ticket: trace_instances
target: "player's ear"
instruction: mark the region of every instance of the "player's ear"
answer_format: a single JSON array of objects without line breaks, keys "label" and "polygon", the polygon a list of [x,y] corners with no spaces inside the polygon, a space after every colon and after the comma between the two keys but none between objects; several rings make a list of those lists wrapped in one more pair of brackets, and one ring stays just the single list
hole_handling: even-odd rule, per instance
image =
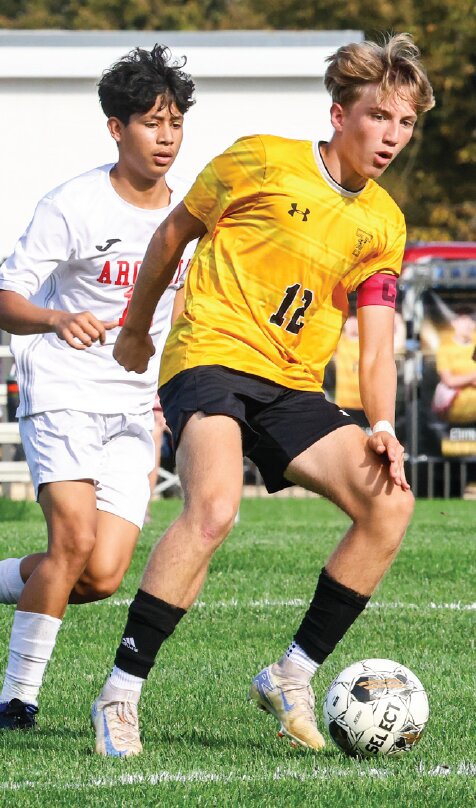
[{"label": "player's ear", "polygon": [[123,127],[123,123],[116,117],[109,117],[107,123],[108,129],[112,138],[118,143],[120,142],[122,134]]},{"label": "player's ear", "polygon": [[342,131],[344,116],[345,115],[343,106],[335,101],[331,107],[330,114],[331,122],[336,132]]}]

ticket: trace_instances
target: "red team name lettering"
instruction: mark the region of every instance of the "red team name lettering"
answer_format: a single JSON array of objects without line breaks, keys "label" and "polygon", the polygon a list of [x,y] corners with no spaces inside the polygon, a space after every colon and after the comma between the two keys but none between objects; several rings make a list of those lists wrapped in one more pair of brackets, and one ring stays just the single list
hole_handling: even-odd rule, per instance
[{"label": "red team name lettering", "polygon": [[106,261],[102,270],[98,278],[98,282],[104,284],[112,284],[111,277],[110,271],[111,273],[110,261]]},{"label": "red team name lettering", "polygon": [[[132,279],[130,279],[130,270],[132,262],[122,259],[117,261],[117,265],[112,267],[110,259],[105,262],[100,274],[97,279],[98,282],[104,284],[113,284],[119,286],[130,286],[135,284],[143,260],[137,260],[133,262],[133,266]],[[183,269],[184,259],[180,259],[179,263],[173,278],[172,284],[177,283],[182,273]],[[187,269],[190,261],[187,262]]]},{"label": "red team name lettering", "polygon": [[[109,285],[123,286],[128,288],[123,292],[127,302],[124,310],[119,320],[121,327],[125,321],[130,300],[132,296],[132,292],[143,260],[137,260],[133,262],[123,259],[119,259],[115,265],[111,266],[111,260],[105,261],[104,265],[97,279],[98,283]],[[172,285],[178,283],[184,267],[184,258],[180,260],[172,281]],[[131,264],[132,266],[132,280],[130,277]],[[190,260],[189,259],[186,266],[187,270]]]},{"label": "red team name lettering", "polygon": [[129,286],[129,261],[119,260],[118,263],[118,271],[117,276],[115,281],[115,285],[125,285]]}]

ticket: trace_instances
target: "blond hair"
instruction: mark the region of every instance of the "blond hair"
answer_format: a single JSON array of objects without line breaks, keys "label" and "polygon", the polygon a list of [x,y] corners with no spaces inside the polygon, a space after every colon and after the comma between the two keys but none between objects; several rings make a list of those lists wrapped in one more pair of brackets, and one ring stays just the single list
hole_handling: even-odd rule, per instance
[{"label": "blond hair", "polygon": [[408,32],[386,37],[382,45],[369,40],[340,47],[335,53],[326,59],[329,63],[324,79],[326,88],[334,101],[346,107],[356,101],[367,84],[378,84],[380,101],[394,93],[410,102],[418,115],[432,108],[435,103],[432,88],[422,64],[419,50]]}]

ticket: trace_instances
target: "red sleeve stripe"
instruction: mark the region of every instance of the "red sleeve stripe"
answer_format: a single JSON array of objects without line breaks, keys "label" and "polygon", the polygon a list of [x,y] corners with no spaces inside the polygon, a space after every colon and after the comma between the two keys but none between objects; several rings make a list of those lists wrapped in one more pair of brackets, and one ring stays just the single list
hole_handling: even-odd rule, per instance
[{"label": "red sleeve stripe", "polygon": [[372,305],[381,305],[395,308],[397,295],[397,277],[383,273],[376,273],[361,284],[357,290],[357,308]]}]

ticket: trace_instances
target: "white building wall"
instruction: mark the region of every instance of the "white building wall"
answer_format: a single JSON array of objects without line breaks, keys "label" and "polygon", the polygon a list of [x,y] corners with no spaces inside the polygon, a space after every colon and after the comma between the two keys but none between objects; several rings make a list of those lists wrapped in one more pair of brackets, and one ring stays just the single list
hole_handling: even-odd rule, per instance
[{"label": "white building wall", "polygon": [[168,44],[176,58],[187,55],[186,70],[191,73],[196,84],[196,104],[186,115],[184,144],[173,170],[192,179],[206,162],[241,135],[260,132],[307,139],[329,137],[329,100],[322,81],[326,56],[345,43],[362,39],[361,32],[218,32],[214,33],[142,32],[5,32],[0,32],[0,108],[2,112],[0,130],[0,258],[8,254],[30,219],[37,201],[43,194],[63,181],[96,165],[114,161],[116,152],[97,98],[96,82],[103,70],[135,46],[150,47],[156,42]]}]

